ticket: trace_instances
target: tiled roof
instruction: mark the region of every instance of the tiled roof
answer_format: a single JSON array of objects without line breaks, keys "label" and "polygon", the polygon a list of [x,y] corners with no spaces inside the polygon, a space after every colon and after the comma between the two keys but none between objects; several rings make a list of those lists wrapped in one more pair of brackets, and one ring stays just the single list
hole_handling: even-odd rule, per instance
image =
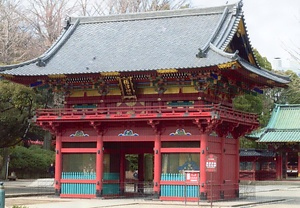
[{"label": "tiled roof", "polygon": [[300,104],[296,105],[276,105],[274,109],[273,110],[272,115],[267,126],[264,131],[260,136],[258,142],[300,142]]},{"label": "tiled roof", "polygon": [[248,62],[241,59],[239,59],[239,63],[245,68],[249,71],[259,75],[265,78],[273,80],[279,82],[284,83],[286,84],[290,82],[289,78],[285,76],[283,76],[276,74],[271,71],[264,69],[257,70],[257,67],[256,67],[252,65]]},{"label": "tiled roof", "polygon": [[[153,12],[107,16],[97,17],[84,17],[71,19],[69,23],[70,25],[58,41],[42,56],[38,59],[27,62],[19,65],[3,67],[1,69],[12,69],[4,72],[4,74],[23,75],[33,76],[37,75],[60,74],[70,74],[93,73],[117,71],[136,71],[177,68],[192,68],[210,66],[229,62],[231,59],[223,56],[212,50],[209,50],[210,43],[217,43],[221,48],[231,38],[236,31],[237,27],[242,15],[238,4],[233,4],[220,7],[192,9],[185,9],[174,11]],[[199,49],[207,53],[206,58],[198,58]]]},{"label": "tiled roof", "polygon": [[268,129],[261,137],[259,140],[259,142],[272,142],[270,143],[277,142],[281,143],[290,142],[300,142],[300,129],[290,129],[282,130]]},{"label": "tiled roof", "polygon": [[[198,68],[212,66],[230,62],[237,59],[246,69],[280,83],[284,84],[288,82],[284,77],[280,77],[264,71],[240,59],[236,53],[230,54],[225,52],[226,48],[229,44],[237,30],[240,21],[243,21],[242,3],[241,1],[236,4],[207,8],[185,9],[170,11],[161,11],[142,13],[116,15],[96,17],[82,17],[72,18],[67,22],[67,26],[62,34],[49,50],[46,51],[41,57],[19,64],[0,67],[1,74],[25,76],[33,76],[63,74],[76,74],[123,71],[142,71],[164,69]],[[200,58],[196,56],[199,52],[199,48],[202,53],[205,53],[205,57]]]},{"label": "tiled roof", "polygon": [[240,157],[259,157],[257,156],[262,157],[274,157],[275,155],[275,153],[271,151],[264,149],[240,149],[240,154],[239,152]]},{"label": "tiled roof", "polygon": [[255,130],[250,133],[251,134],[246,134],[245,137],[249,139],[255,139],[253,140],[259,139],[261,135],[265,132],[265,128],[260,128],[262,129]]},{"label": "tiled roof", "polygon": [[300,129],[300,104],[296,105],[276,105],[274,109],[273,110],[272,115],[269,122],[267,126],[267,128],[278,129]]}]

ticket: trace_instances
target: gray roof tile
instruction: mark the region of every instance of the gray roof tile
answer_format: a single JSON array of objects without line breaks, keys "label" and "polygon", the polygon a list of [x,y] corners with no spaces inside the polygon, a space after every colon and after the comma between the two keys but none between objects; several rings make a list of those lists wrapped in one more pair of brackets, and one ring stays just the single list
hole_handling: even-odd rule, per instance
[{"label": "gray roof tile", "polygon": [[[217,7],[201,9],[186,9],[175,11],[152,12],[146,13],[131,14],[95,17],[89,17],[75,18],[71,19],[71,25],[56,43],[42,56],[38,59],[10,67],[2,67],[2,69],[12,69],[2,72],[4,74],[25,75],[30,76],[54,74],[63,74],[93,73],[119,71],[134,71],[164,69],[175,68],[191,68],[209,66],[227,62],[231,59],[221,55],[214,51],[207,51],[207,58],[196,58],[199,48],[208,48],[210,43],[217,42],[219,43],[223,33],[230,33],[231,29],[226,26],[232,22],[236,22],[241,17],[236,14],[237,10],[233,8],[239,6],[234,4],[221,7]],[[42,66],[45,62],[46,66]]]},{"label": "gray roof tile", "polygon": [[[68,27],[53,45],[39,58],[16,65],[6,66],[0,67],[1,74],[5,74],[29,76],[64,74],[76,74],[124,71],[142,71],[162,69],[168,69],[197,68],[216,65],[229,62],[237,59],[236,54],[229,54],[224,51],[232,38],[242,17],[241,2],[235,4],[209,8],[185,9],[174,11],[164,11],[94,17],[83,17],[71,18],[68,22]],[[247,69],[278,82],[285,83],[287,81],[270,73],[263,71],[245,62],[240,63]],[[196,57],[200,49],[206,52],[206,57],[202,58]]]}]

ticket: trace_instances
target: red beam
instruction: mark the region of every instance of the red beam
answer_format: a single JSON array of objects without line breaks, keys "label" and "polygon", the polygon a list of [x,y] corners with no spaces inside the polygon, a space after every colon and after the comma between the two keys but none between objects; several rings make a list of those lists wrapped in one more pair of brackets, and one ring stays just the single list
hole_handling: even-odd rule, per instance
[{"label": "red beam", "polygon": [[63,153],[95,153],[97,152],[97,148],[62,148],[61,151]]},{"label": "red beam", "polygon": [[96,195],[86,194],[60,194],[60,197],[63,198],[86,198],[84,199],[96,198]]},{"label": "red beam", "polygon": [[201,148],[161,148],[161,152],[164,153],[179,153],[177,152],[184,153],[199,153],[201,152]]},{"label": "red beam", "polygon": [[91,184],[96,184],[96,180],[92,179],[93,180],[83,179],[61,179],[61,183],[80,183],[84,184],[88,183]]}]

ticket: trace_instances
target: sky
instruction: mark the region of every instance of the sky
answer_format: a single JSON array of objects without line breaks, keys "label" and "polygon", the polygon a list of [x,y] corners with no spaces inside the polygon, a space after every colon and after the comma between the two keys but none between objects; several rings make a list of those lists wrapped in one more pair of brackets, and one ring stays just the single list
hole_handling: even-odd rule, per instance
[{"label": "sky", "polygon": [[[298,49],[300,52],[300,0],[243,0],[243,8],[246,26],[252,47],[257,49],[262,56],[266,58],[271,62],[274,68],[275,62],[275,58],[280,58],[282,61],[282,68],[289,68],[300,71],[300,63],[297,64],[286,51],[288,49]],[[199,7],[223,5],[227,2],[229,4],[238,2],[238,0],[191,0],[193,7]]]}]

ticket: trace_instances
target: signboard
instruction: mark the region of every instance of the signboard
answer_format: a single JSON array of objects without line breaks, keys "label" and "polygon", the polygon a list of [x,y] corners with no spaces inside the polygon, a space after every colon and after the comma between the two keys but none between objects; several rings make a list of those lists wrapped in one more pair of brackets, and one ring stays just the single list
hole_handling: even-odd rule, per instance
[{"label": "signboard", "polygon": [[212,154],[211,154],[207,156],[206,159],[206,172],[216,172],[217,170],[217,157]]},{"label": "signboard", "polygon": [[199,171],[187,171],[185,172],[186,176],[186,182],[196,182],[198,183],[199,181],[199,177],[200,179],[199,175]]}]

